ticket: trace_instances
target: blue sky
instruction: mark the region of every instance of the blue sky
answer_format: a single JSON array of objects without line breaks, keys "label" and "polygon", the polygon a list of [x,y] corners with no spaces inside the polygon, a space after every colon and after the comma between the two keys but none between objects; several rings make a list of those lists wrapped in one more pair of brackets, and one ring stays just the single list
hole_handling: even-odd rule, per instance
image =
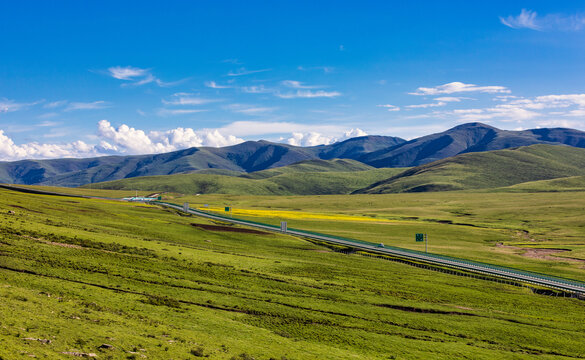
[{"label": "blue sky", "polygon": [[540,127],[569,127],[585,130],[585,2],[495,1],[344,2],[272,1],[158,2],[0,1],[0,160],[8,160],[165,152],[193,146],[224,146],[247,140],[263,139],[304,146],[329,143],[354,136],[374,134],[412,138],[447,129],[465,122],[479,121],[504,129],[524,129]]}]

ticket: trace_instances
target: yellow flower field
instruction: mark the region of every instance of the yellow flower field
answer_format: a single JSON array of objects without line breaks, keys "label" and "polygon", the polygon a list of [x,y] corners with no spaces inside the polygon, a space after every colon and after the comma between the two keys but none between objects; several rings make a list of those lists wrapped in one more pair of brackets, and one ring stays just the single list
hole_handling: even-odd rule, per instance
[{"label": "yellow flower field", "polygon": [[[250,209],[232,208],[232,214],[235,216],[239,215],[244,216],[248,216],[268,218],[296,219],[313,220],[324,220],[347,221],[366,222],[389,223],[407,223],[410,221],[402,221],[379,218],[374,218],[363,216],[358,216],[338,214],[327,214],[306,212],[279,210],[268,210]],[[225,213],[224,208],[220,207],[198,207],[198,210]]]}]

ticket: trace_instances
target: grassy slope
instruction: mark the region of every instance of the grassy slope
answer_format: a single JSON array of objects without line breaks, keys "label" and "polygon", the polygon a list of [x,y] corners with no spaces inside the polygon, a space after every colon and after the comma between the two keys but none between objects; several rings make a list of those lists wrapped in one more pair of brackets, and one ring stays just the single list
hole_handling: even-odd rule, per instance
[{"label": "grassy slope", "polygon": [[351,160],[319,160],[304,162],[283,167],[252,173],[237,177],[213,174],[183,174],[163,176],[141,177],[102,183],[92,184],[92,188],[98,188],[118,190],[123,189],[129,190],[136,189],[152,191],[165,191],[189,194],[204,193],[267,195],[277,194],[281,195],[338,194],[346,194],[404,170],[402,169],[375,169],[367,165]]},{"label": "grassy slope", "polygon": [[509,150],[503,150],[481,153],[473,153],[465,154],[413,168],[386,180],[379,182],[359,191],[361,193],[388,193],[475,189],[502,187],[530,181],[543,180],[570,176],[585,175],[585,149],[561,146],[541,145],[535,145]]},{"label": "grassy slope", "polygon": [[[189,225],[206,221],[135,204],[29,195],[0,190],[0,219],[2,235],[0,245],[0,358],[11,359],[31,355],[54,358],[67,351],[93,352],[104,358],[186,358],[208,355],[211,359],[301,359],[324,358],[332,359],[417,358],[449,359],[466,357],[475,359],[583,357],[585,337],[585,304],[578,300],[533,295],[526,289],[439,273],[382,260],[329,252],[299,239],[276,235],[252,235],[204,230]],[[104,342],[115,347],[108,350],[97,349]],[[33,339],[50,339],[51,343],[45,344]]]},{"label": "grassy slope", "polygon": [[512,192],[553,192],[576,191],[585,191],[585,176],[570,176],[572,177],[567,177],[549,180],[544,180],[522,183],[507,187],[494,189],[493,191]]}]

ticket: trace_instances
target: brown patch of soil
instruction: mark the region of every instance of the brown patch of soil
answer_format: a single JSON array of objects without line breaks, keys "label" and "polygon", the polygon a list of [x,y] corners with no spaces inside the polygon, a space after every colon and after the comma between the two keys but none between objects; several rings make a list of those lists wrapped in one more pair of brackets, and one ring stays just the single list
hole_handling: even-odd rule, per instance
[{"label": "brown patch of soil", "polygon": [[57,246],[65,247],[70,248],[83,249],[83,247],[78,245],[68,244],[64,243],[52,242],[46,242],[47,244]]},{"label": "brown patch of soil", "polygon": [[531,258],[544,260],[555,261],[585,262],[585,260],[581,259],[554,256],[553,254],[563,253],[571,251],[570,249],[546,248],[527,248],[512,246],[503,245],[502,243],[497,243],[495,247],[519,250],[525,251],[519,255]]},{"label": "brown patch of soil", "polygon": [[214,231],[235,232],[240,233],[244,233],[262,235],[269,235],[269,233],[261,231],[249,229],[240,228],[228,226],[211,225],[205,224],[199,224],[191,223],[192,226],[206,230]]}]

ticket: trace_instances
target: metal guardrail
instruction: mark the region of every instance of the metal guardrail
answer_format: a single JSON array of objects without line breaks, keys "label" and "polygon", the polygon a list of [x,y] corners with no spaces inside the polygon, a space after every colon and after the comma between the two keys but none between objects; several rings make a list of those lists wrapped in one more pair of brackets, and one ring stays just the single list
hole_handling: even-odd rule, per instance
[{"label": "metal guardrail", "polygon": [[[442,255],[433,254],[392,246],[381,247],[375,243],[359,240],[351,239],[304,230],[288,228],[286,234],[294,235],[345,246],[370,252],[408,259],[442,266],[514,280],[578,294],[585,295],[585,283],[574,280],[501,266]],[[189,208],[188,213],[203,217],[267,230],[282,233],[281,228],[277,226],[268,224],[224,216],[217,214]],[[151,203],[173,208],[180,211],[184,211],[183,207],[179,205],[160,201],[155,201]]]}]

